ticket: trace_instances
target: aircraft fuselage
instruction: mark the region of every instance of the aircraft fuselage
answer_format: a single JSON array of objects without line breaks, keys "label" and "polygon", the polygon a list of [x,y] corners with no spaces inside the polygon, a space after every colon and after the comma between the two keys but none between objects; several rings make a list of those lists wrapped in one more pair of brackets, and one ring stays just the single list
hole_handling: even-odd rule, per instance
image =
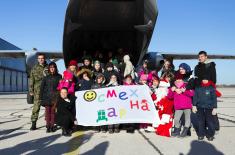
[{"label": "aircraft fuselage", "polygon": [[122,49],[123,53],[127,53],[131,56],[132,60],[135,65],[142,59],[146,52],[152,36],[158,13],[156,4],[156,0],[70,0],[67,8],[65,20],[63,42],[63,53],[66,66],[70,60],[75,59],[80,60],[86,54],[93,57],[97,51],[101,52],[104,57],[110,52],[119,57],[118,49]]}]

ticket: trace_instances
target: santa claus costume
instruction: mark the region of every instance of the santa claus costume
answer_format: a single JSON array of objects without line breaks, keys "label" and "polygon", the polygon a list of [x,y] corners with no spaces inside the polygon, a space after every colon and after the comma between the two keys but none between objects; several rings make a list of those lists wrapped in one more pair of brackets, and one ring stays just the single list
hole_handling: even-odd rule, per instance
[{"label": "santa claus costume", "polygon": [[157,114],[159,115],[160,121],[159,126],[155,128],[156,130],[156,134],[163,136],[170,137],[171,135],[171,131],[173,124],[173,120],[174,108],[173,101],[167,98],[168,92],[169,86],[170,88],[170,84],[169,82],[165,80],[161,80],[159,86],[158,90],[157,88],[155,93],[156,95],[156,99],[154,102],[157,108],[158,112]]}]

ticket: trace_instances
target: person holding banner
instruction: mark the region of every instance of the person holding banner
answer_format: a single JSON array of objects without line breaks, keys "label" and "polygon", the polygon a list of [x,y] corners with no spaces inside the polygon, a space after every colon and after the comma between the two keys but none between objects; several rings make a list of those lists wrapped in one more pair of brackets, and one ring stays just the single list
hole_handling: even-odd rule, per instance
[{"label": "person holding banner", "polygon": [[[131,86],[135,85],[133,82],[132,76],[130,75],[126,75],[124,78],[123,85],[127,86]],[[126,132],[129,133],[134,133],[135,128],[135,124],[134,124],[129,123],[125,125],[126,127]]]},{"label": "person holding banner", "polygon": [[[109,83],[105,86],[109,87],[112,87],[119,86],[118,79],[117,75],[114,73],[110,75]],[[110,134],[115,133],[113,132],[118,133],[120,132],[119,126],[121,125],[118,124],[114,124],[116,125],[109,125],[108,128]]]},{"label": "person holding banner", "polygon": [[[105,81],[105,78],[103,74],[102,73],[98,73],[96,76],[95,82],[92,86],[91,89],[96,89],[105,88],[105,83],[104,85]],[[107,131],[107,126],[101,126],[99,127],[95,127],[96,131],[98,132],[102,131],[100,132],[106,133]]]},{"label": "person holding banner", "polygon": [[57,102],[56,108],[55,113],[56,111],[56,124],[60,126],[61,126],[62,130],[62,135],[65,136],[71,136],[72,130],[73,125],[76,124],[75,113],[75,104],[76,98],[74,95],[70,94],[68,94],[68,89],[65,87],[63,87],[60,91],[60,96]]}]

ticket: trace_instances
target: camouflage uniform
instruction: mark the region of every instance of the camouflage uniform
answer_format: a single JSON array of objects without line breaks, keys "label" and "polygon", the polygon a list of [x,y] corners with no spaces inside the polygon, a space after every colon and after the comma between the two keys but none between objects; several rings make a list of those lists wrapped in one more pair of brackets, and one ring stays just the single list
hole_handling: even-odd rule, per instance
[{"label": "camouflage uniform", "polygon": [[33,94],[34,96],[34,101],[32,113],[31,118],[32,123],[37,121],[40,109],[40,99],[39,99],[41,83],[44,76],[46,76],[48,73],[47,66],[46,64],[42,65],[36,64],[32,69],[30,75],[29,88],[29,92]]}]

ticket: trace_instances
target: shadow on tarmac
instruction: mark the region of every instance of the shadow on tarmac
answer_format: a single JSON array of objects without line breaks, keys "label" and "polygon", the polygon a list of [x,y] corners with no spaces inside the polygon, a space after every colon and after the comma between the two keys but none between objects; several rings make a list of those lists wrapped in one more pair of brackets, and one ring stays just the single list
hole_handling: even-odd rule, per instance
[{"label": "shadow on tarmac", "polygon": [[[55,134],[57,135],[53,135],[41,138],[28,141],[15,145],[15,146],[3,149],[0,149],[0,154],[3,155],[14,155],[25,154],[32,155],[43,154],[60,155],[66,153],[72,152],[85,143],[88,142],[92,135],[93,134],[87,134],[74,137],[68,141],[64,143],[51,144],[59,138],[61,137],[61,134]],[[97,151],[99,152],[104,151],[103,148],[107,146],[107,143],[102,143],[98,145],[93,149],[86,153],[86,154],[90,153],[89,154]],[[68,146],[72,144],[76,144],[76,146]]]},{"label": "shadow on tarmac", "polygon": [[[191,148],[189,152],[189,153],[186,154],[188,155],[224,155],[224,154],[216,149],[215,146],[207,142],[203,141],[197,141],[195,140],[191,142]],[[183,155],[183,153],[178,154],[181,155]]]},{"label": "shadow on tarmac", "polygon": [[97,145],[92,149],[80,155],[104,155],[109,145],[109,142],[105,141],[106,142],[103,142]]},{"label": "shadow on tarmac", "polygon": [[19,130],[23,127],[17,127],[19,128],[9,129],[0,131],[0,136],[2,136],[3,134],[3,136],[11,133],[12,132],[17,131],[15,130]]},{"label": "shadow on tarmac", "polygon": [[13,134],[12,134],[0,137],[0,141],[10,138],[22,135],[28,133],[26,132],[21,132]]},{"label": "shadow on tarmac", "polygon": [[17,119],[8,121],[0,122],[0,124],[8,123],[18,121],[20,119]]}]

